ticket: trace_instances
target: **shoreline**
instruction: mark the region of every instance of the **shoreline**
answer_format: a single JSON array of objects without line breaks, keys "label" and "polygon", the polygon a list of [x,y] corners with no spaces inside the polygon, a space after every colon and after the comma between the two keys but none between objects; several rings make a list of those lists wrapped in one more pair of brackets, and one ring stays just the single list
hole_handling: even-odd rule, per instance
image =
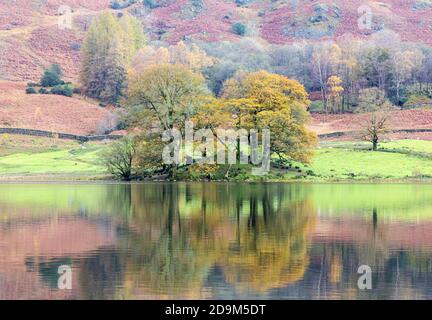
[{"label": "shoreline", "polygon": [[357,180],[353,179],[341,179],[337,180],[325,179],[286,179],[276,180],[274,179],[254,181],[218,180],[185,180],[151,179],[124,181],[111,178],[108,176],[80,176],[74,177],[62,175],[57,176],[53,175],[17,176],[9,175],[11,176],[0,176],[0,184],[135,184],[158,183],[228,183],[239,184],[244,183],[248,184],[271,183],[302,184],[425,184],[429,185],[432,184],[432,178],[384,179],[361,179]]}]

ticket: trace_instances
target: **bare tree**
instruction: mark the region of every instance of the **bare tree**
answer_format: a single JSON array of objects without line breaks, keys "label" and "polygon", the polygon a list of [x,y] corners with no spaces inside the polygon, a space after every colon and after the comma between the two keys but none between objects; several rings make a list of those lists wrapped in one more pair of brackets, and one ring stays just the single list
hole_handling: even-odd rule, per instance
[{"label": "bare tree", "polygon": [[319,45],[315,46],[311,61],[312,73],[313,78],[320,88],[322,101],[323,101],[325,111],[328,112],[328,96],[327,98],[328,92],[327,82],[332,73],[337,70],[337,66],[340,62],[341,55],[341,51],[340,47],[336,44],[332,43],[326,43]]},{"label": "bare tree", "polygon": [[370,113],[366,121],[362,125],[362,129],[360,133],[361,140],[367,141],[372,143],[372,150],[377,152],[379,140],[380,142],[384,135],[390,131],[389,125],[389,121],[390,114],[389,110],[385,110],[381,111],[377,111]]}]

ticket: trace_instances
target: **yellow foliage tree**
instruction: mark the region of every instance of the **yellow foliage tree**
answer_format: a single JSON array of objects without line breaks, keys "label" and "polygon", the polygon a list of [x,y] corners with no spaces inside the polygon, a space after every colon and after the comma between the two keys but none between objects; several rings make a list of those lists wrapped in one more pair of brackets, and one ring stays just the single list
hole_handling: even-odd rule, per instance
[{"label": "yellow foliage tree", "polygon": [[331,76],[327,81],[328,92],[327,99],[328,100],[326,105],[330,107],[334,113],[335,112],[340,111],[341,107],[341,103],[342,95],[344,91],[344,89],[342,86],[342,81],[340,77],[336,76]]},{"label": "yellow foliage tree", "polygon": [[305,127],[310,119],[307,109],[310,103],[307,93],[304,88],[298,81],[289,79],[283,76],[263,71],[248,74],[238,80],[231,79],[225,86],[226,90],[223,95],[225,108],[229,110],[236,120],[236,127],[247,129],[271,129],[271,151],[277,154],[280,158],[306,162],[310,161],[316,141],[316,136]]},{"label": "yellow foliage tree", "polygon": [[200,49],[197,45],[193,44],[190,46],[186,46],[183,42],[179,42],[177,45],[166,48],[164,47],[156,48],[151,46],[147,46],[141,49],[136,56],[133,63],[133,68],[136,70],[142,71],[154,65],[165,64],[177,64],[182,65],[195,72],[200,72],[205,68],[211,66],[215,63],[215,58],[208,56],[204,50]]}]

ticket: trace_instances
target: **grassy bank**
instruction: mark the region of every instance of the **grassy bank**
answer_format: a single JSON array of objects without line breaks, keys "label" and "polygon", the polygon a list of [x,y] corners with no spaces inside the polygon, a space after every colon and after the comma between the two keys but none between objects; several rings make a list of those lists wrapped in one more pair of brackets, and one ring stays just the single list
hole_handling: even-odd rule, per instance
[{"label": "grassy bank", "polygon": [[370,144],[351,142],[340,142],[322,143],[316,154],[311,165],[301,167],[310,174],[304,179],[309,180],[327,181],[350,180],[404,180],[427,179],[432,178],[432,141],[410,140],[401,140],[397,141],[381,143],[379,151],[375,152],[370,151]]},{"label": "grassy bank", "polygon": [[[263,178],[251,176],[251,166],[242,167],[236,166],[230,169],[230,176],[237,176],[236,181],[255,181],[260,180],[283,181],[330,182],[345,181],[402,181],[425,180],[432,181],[432,141],[412,140],[400,140],[380,144],[380,150],[376,152],[370,152],[370,144],[354,142],[321,142],[311,165],[294,164],[291,170],[273,169],[270,175]],[[100,160],[100,153],[107,145],[103,143],[81,143],[65,140],[7,135],[2,135],[0,139],[0,181],[44,180],[95,180],[111,178]],[[223,180],[227,169],[222,167],[214,176]],[[195,180],[200,180],[198,175]]]},{"label": "grassy bank", "polygon": [[106,169],[100,161],[99,154],[106,144],[101,143],[88,143],[82,144],[77,142],[64,140],[44,138],[9,135],[3,135],[0,139],[0,180],[30,180],[34,179],[39,180],[90,180],[100,178],[107,175]]}]

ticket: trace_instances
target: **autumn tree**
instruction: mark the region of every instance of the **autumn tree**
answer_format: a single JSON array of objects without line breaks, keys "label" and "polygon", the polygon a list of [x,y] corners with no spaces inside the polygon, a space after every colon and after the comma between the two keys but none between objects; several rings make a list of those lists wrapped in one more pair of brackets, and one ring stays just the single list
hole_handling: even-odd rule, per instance
[{"label": "autumn tree", "polygon": [[320,89],[321,93],[321,97],[324,104],[324,108],[327,113],[328,110],[328,104],[327,106],[328,98],[328,90],[327,81],[337,68],[341,58],[341,48],[337,44],[331,43],[325,43],[315,47],[312,57],[312,74],[315,81],[318,85]]},{"label": "autumn tree", "polygon": [[342,53],[337,75],[342,81],[342,86],[344,89],[342,96],[342,100],[341,104],[342,112],[351,108],[354,102],[360,87],[361,79],[359,59],[359,53],[361,52],[362,42],[350,36],[345,36],[340,40],[339,45],[341,47]]},{"label": "autumn tree", "polygon": [[401,92],[402,86],[408,79],[412,78],[412,74],[420,67],[424,58],[423,54],[418,50],[407,50],[405,51],[397,51],[393,53],[392,58],[393,80],[395,88],[396,94],[396,102],[399,106],[401,103]]},{"label": "autumn tree", "polygon": [[309,118],[307,108],[310,103],[307,93],[300,83],[280,75],[272,74],[265,71],[250,73],[239,79],[233,79],[226,83],[223,103],[236,120],[235,128],[252,129],[260,130],[269,128],[271,132],[271,152],[277,154],[280,158],[292,160],[308,162],[312,155],[316,140],[316,136],[306,128]]},{"label": "autumn tree", "polygon": [[327,97],[328,101],[327,104],[331,107],[333,112],[337,112],[341,109],[342,97],[343,91],[344,93],[344,89],[342,86],[342,80],[337,76],[331,76],[327,81],[328,92],[328,96]]},{"label": "autumn tree", "polygon": [[[152,66],[142,72],[132,71],[129,77],[129,83],[127,104],[130,111],[129,115],[131,119],[131,123],[143,131],[142,138],[146,142],[142,145],[148,149],[156,150],[155,144],[162,144],[161,137],[163,131],[175,128],[182,130],[184,128],[185,122],[191,118],[208,93],[205,88],[204,79],[201,75],[194,73],[184,66],[180,65],[161,64]],[[171,175],[176,165],[165,167]],[[160,153],[160,163],[163,167],[161,156],[162,157]]]},{"label": "autumn tree", "polygon": [[165,130],[171,129],[177,126],[183,126],[185,121],[189,119],[195,111],[196,107],[206,93],[204,82],[204,78],[200,75],[194,73],[183,65],[177,65],[164,64],[152,66],[141,73],[131,72],[129,79],[128,99],[127,103],[135,112],[136,120],[147,125],[150,119],[159,128]]},{"label": "autumn tree", "polygon": [[391,102],[386,98],[385,91],[378,88],[374,87],[372,88],[368,88],[360,90],[359,95],[358,102],[358,106],[356,109],[356,113],[363,113],[387,110],[391,108]]},{"label": "autumn tree", "polygon": [[185,66],[195,72],[201,72],[205,68],[211,67],[216,61],[216,59],[208,55],[205,51],[200,48],[195,44],[192,44],[188,47],[184,42],[180,41],[180,42],[170,48],[170,63],[175,64],[180,64]]},{"label": "autumn tree", "polygon": [[96,98],[106,103],[117,103],[119,98],[123,96],[126,85],[127,70],[130,62],[133,56],[136,52],[144,43],[144,37],[140,23],[135,19],[125,14],[119,19],[115,17],[109,12],[104,12],[95,18],[86,35],[82,48],[82,62],[80,74],[80,79],[82,86],[82,92],[89,97]]},{"label": "autumn tree", "polygon": [[197,73],[202,72],[203,68],[211,67],[216,61],[215,57],[208,56],[206,52],[200,48],[195,44],[187,45],[181,41],[174,46],[156,48],[152,46],[145,46],[138,52],[133,62],[133,68],[136,70],[142,71],[151,66],[157,64],[179,64],[184,66]]},{"label": "autumn tree", "polygon": [[366,79],[369,86],[378,88],[384,90],[387,88],[389,80],[391,76],[391,55],[388,49],[375,46],[367,48],[362,56],[361,62],[362,76]]}]

